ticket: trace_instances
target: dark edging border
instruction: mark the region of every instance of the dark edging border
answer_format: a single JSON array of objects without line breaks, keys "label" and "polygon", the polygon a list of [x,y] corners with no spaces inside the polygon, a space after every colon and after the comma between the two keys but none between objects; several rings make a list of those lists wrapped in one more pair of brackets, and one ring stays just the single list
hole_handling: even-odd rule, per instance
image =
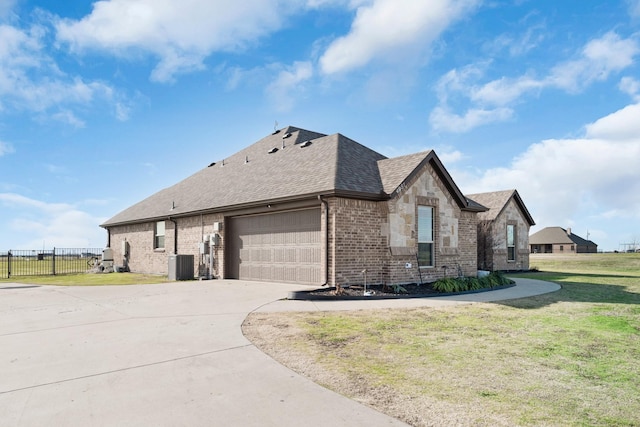
[{"label": "dark edging border", "polygon": [[416,294],[378,295],[365,296],[363,295],[356,296],[350,295],[339,296],[333,295],[313,295],[312,293],[320,289],[325,290],[335,290],[335,288],[320,288],[312,290],[298,291],[289,292],[287,299],[290,300],[329,301],[356,300],[377,300],[400,299],[429,298],[462,295],[488,292],[492,291],[505,289],[515,287],[516,283],[499,286],[491,288],[487,288],[460,292],[442,293]]}]

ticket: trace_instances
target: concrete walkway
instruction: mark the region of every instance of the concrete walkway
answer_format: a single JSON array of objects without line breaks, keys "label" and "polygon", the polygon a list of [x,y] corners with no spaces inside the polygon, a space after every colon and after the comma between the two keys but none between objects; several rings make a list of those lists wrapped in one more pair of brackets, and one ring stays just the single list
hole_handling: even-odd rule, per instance
[{"label": "concrete walkway", "polygon": [[250,311],[315,310],[344,310],[379,307],[433,305],[515,298],[557,289],[544,282],[519,282],[516,287],[493,293],[399,301],[353,301],[348,304],[325,302],[277,301],[292,291],[304,289],[300,286],[222,280],[218,281],[174,283],[155,285],[89,287],[30,286],[0,283],[0,426],[7,426],[286,426],[399,426],[405,424],[332,392],[287,369],[258,350],[241,334],[241,324]]}]

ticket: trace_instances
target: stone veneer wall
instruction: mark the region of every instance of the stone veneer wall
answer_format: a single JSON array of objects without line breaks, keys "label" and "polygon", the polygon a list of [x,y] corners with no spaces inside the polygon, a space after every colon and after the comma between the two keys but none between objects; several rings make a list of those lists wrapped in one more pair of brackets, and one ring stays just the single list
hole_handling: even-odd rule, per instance
[{"label": "stone veneer wall", "polygon": [[[381,202],[336,198],[328,199],[330,209],[329,240],[329,285],[335,286],[336,282],[342,285],[362,284],[364,280],[363,270],[367,269],[367,284],[395,284],[433,281],[446,275],[455,276],[460,268],[464,275],[474,276],[477,271],[477,213],[462,211],[455,202],[431,167],[427,166],[425,171],[403,186],[400,194],[390,201]],[[416,256],[417,244],[417,205],[434,206],[434,267],[418,268]]]},{"label": "stone veneer wall", "polygon": [[[129,244],[129,268],[131,272],[168,275],[168,257],[175,253],[174,242],[175,227],[173,222],[166,220],[165,225],[165,249],[154,249],[154,232],[155,222],[112,227],[110,231],[110,245],[114,252],[114,261],[117,266],[124,265],[124,255],[122,251],[122,242],[126,239]],[[199,244],[203,239],[203,235],[213,234],[213,222],[223,223],[224,219],[221,215],[199,215],[195,216],[175,219],[178,227],[178,255],[194,255],[194,274],[197,276],[204,273],[204,269],[209,263],[204,264],[205,259],[199,252]],[[220,232],[220,245],[213,248],[214,258],[214,277],[223,277],[224,271],[223,259],[225,226]]]},{"label": "stone veneer wall", "polygon": [[[401,194],[389,202],[389,214],[388,225],[384,232],[389,241],[390,251],[388,267],[390,283],[404,283],[433,281],[446,275],[453,276],[457,275],[459,266],[464,275],[475,275],[477,270],[477,237],[476,233],[477,213],[462,211],[452,198],[444,184],[431,167],[427,166],[426,170],[401,187]],[[417,249],[417,205],[434,206],[434,241],[435,245],[434,266],[418,268],[415,254]]]},{"label": "stone veneer wall", "polygon": [[[493,269],[506,271],[513,270],[529,270],[529,233],[530,227],[524,216],[514,200],[512,199],[507,204],[504,209],[494,222],[492,228],[493,239],[494,243],[493,252]],[[506,231],[507,224],[514,224],[516,229],[516,261],[507,261]]]}]

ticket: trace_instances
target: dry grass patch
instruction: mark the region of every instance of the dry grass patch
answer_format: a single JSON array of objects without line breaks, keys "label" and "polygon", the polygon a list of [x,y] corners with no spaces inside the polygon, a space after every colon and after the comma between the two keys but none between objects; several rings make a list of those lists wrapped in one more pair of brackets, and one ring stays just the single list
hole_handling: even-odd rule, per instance
[{"label": "dry grass patch", "polygon": [[493,304],[400,310],[264,314],[252,314],[245,323],[244,332],[258,347],[293,369],[332,389],[416,426],[445,425],[581,425],[624,426],[640,425],[640,368],[637,362],[640,358],[640,268],[610,269],[596,262],[597,272],[588,272],[588,263],[578,271],[539,273],[532,277],[562,283],[562,291],[536,297]]}]

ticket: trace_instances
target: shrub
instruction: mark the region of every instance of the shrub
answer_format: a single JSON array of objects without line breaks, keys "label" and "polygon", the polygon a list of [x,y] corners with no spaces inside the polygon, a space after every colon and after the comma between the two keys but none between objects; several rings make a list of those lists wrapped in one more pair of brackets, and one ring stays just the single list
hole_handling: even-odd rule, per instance
[{"label": "shrub", "polygon": [[433,283],[433,289],[442,293],[451,293],[492,288],[506,285],[514,283],[501,272],[497,271],[491,273],[488,275],[481,278],[472,277],[452,278],[442,278]]}]

